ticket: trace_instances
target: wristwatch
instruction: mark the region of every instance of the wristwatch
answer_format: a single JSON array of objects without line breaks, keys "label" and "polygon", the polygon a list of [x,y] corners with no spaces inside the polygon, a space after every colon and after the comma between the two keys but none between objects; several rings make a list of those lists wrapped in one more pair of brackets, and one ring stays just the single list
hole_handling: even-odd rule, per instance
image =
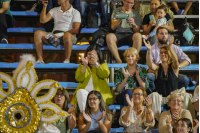
[{"label": "wristwatch", "polygon": [[96,62],[95,65],[98,65],[100,63]]},{"label": "wristwatch", "polygon": [[179,66],[179,70],[181,68],[180,64]]}]

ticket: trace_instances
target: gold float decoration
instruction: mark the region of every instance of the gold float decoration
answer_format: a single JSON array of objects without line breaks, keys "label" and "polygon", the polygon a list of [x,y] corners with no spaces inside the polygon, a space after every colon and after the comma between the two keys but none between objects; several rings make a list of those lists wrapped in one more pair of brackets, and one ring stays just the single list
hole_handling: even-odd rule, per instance
[{"label": "gold float decoration", "polygon": [[[46,123],[51,123],[63,117],[67,117],[71,115],[66,112],[61,110],[56,104],[51,102],[51,100],[56,94],[58,88],[62,88],[59,83],[53,80],[43,80],[37,83],[37,76],[34,68],[31,62],[27,62],[27,65],[21,68],[17,73],[16,79],[13,79],[8,75],[4,73],[0,72],[0,79],[4,81],[8,84],[8,88],[9,88],[7,92],[0,87],[0,132],[9,133],[20,133],[24,132],[29,133],[34,133],[38,131],[40,126],[41,122]],[[43,96],[36,97],[40,90],[45,89],[43,88],[48,88],[49,90],[47,94]],[[55,113],[50,116],[46,116],[42,114],[42,109],[46,109],[50,110]]]}]

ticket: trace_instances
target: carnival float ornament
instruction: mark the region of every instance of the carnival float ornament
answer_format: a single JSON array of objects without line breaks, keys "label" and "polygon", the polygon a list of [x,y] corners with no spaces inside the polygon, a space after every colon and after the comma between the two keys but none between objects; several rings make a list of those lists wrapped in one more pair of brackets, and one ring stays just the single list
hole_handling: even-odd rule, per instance
[{"label": "carnival float ornament", "polygon": [[[62,88],[59,83],[53,80],[43,80],[37,83],[37,77],[36,72],[31,61],[28,61],[26,65],[22,67],[17,71],[16,75],[13,75],[14,79],[10,76],[4,73],[0,72],[0,79],[8,84],[8,89],[6,92],[0,85],[0,132],[7,133],[34,133],[38,131],[41,123],[51,123],[56,121],[62,117],[67,117],[71,115],[64,111],[54,103],[51,102],[51,100],[56,94],[58,88]],[[50,116],[46,116],[41,113],[43,109],[53,110],[54,114]],[[38,96],[38,94],[41,90],[47,88],[49,89],[46,94],[42,96]]]}]

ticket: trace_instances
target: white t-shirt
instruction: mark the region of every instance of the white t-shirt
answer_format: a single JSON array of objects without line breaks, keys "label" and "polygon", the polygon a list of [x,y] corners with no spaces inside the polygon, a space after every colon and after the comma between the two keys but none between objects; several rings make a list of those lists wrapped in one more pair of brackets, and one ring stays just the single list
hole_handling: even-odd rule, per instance
[{"label": "white t-shirt", "polygon": [[[73,27],[73,22],[77,22],[81,23],[81,17],[79,11],[73,8],[72,4],[70,8],[70,9],[64,12],[61,9],[61,5],[60,7],[56,7],[50,10],[49,12],[54,19],[54,28],[52,32],[54,32],[56,30],[64,31],[65,32],[71,30]],[[62,37],[64,34],[65,33],[62,33]]]}]

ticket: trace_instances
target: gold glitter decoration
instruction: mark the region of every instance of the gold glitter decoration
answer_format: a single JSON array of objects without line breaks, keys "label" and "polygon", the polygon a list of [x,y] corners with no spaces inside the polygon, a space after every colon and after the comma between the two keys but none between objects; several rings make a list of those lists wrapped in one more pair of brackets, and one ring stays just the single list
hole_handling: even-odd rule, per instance
[{"label": "gold glitter decoration", "polygon": [[[63,88],[59,86],[61,85],[59,83],[54,81],[55,80],[47,79],[45,80],[43,80],[37,83],[37,84],[36,83],[34,87],[31,88],[35,89],[37,86],[38,85],[46,82],[54,82],[52,85],[48,86],[43,86],[37,90],[37,91],[33,97],[35,99],[40,99],[45,98],[48,94],[49,96],[50,90],[51,89],[54,87],[56,88],[54,89]],[[45,94],[46,95],[36,97],[39,92],[43,89],[45,88],[49,88],[48,92]],[[52,97],[50,97],[44,101],[37,103],[40,104],[43,102],[47,102],[51,100],[56,94],[57,91],[53,91],[55,92],[50,96]],[[30,92],[32,91],[31,89]]]},{"label": "gold glitter decoration", "polygon": [[59,115],[67,117],[72,115],[64,112],[61,113],[56,113]]},{"label": "gold glitter decoration", "polygon": [[[42,122],[50,123],[54,122],[58,120],[63,116],[66,117],[70,115],[66,112],[63,112],[61,108],[54,103],[50,102],[50,100],[54,97],[56,93],[58,88],[62,88],[59,83],[53,80],[44,80],[37,83],[36,84],[37,78],[36,72],[31,62],[28,62],[25,66],[20,69],[17,73],[16,79],[14,81],[9,75],[0,72],[0,74],[4,75],[5,76],[0,78],[0,79],[4,81],[8,84],[9,89],[7,93],[0,87],[0,98],[3,99],[0,104],[0,132],[7,133],[34,133],[38,131],[41,121],[42,119],[43,121]],[[45,95],[40,97],[36,97],[39,92],[40,91],[45,88],[49,88],[49,91]],[[50,110],[54,113],[48,116],[42,115],[42,113],[41,108],[45,109]],[[22,83],[24,79],[26,74],[28,75],[29,79],[27,84],[23,86],[24,83]],[[10,79],[10,81],[9,82],[6,80]],[[15,87],[11,89],[12,86]]]},{"label": "gold glitter decoration", "polygon": [[[37,131],[41,120],[41,110],[35,101],[30,95],[27,90],[23,88],[19,88],[10,96],[3,100],[0,104],[1,109],[2,109],[0,113],[0,131],[3,132],[11,132],[13,131],[18,132],[22,132],[26,131],[30,133],[33,133]],[[13,118],[13,114],[15,110],[22,110],[24,113],[22,117],[24,117],[22,121],[18,121],[14,120],[16,118]],[[24,104],[27,106],[20,105],[21,104],[19,103]],[[8,122],[5,120],[7,120],[6,115],[8,118]],[[16,114],[15,112],[14,116]],[[6,114],[7,112],[7,116]]]},{"label": "gold glitter decoration", "polygon": [[[7,83],[8,85],[8,91],[7,92],[2,89],[2,86],[0,86],[0,90],[7,95],[9,95],[11,92],[11,86],[9,82],[7,80],[0,77],[0,81],[1,80]],[[15,86],[14,81],[10,75],[0,72],[0,74],[7,76],[10,80],[11,79],[12,82],[15,89]],[[0,94],[0,96],[3,100],[4,96],[1,96]]]},{"label": "gold glitter decoration", "polygon": [[[34,83],[36,83],[38,79],[36,72],[33,66],[32,67],[32,62],[27,62],[27,66],[22,67],[17,73],[17,77],[16,75],[17,79],[16,77],[15,82],[17,81],[19,74],[23,69],[27,69],[26,70],[22,75],[26,75],[24,74],[28,73],[29,79],[29,81],[26,87],[28,87],[28,85],[29,85],[31,80],[34,80]],[[33,72],[34,73],[34,77],[36,78],[32,79],[29,73],[30,68]],[[22,82],[23,76],[21,76],[20,81],[20,86],[22,86]]]},{"label": "gold glitter decoration", "polygon": [[28,75],[29,79],[28,83],[27,83],[26,87],[27,89],[30,83],[31,79],[31,76],[30,75],[27,71],[23,73],[20,80],[20,86],[22,86],[22,84],[23,80],[22,80],[26,74]]}]

